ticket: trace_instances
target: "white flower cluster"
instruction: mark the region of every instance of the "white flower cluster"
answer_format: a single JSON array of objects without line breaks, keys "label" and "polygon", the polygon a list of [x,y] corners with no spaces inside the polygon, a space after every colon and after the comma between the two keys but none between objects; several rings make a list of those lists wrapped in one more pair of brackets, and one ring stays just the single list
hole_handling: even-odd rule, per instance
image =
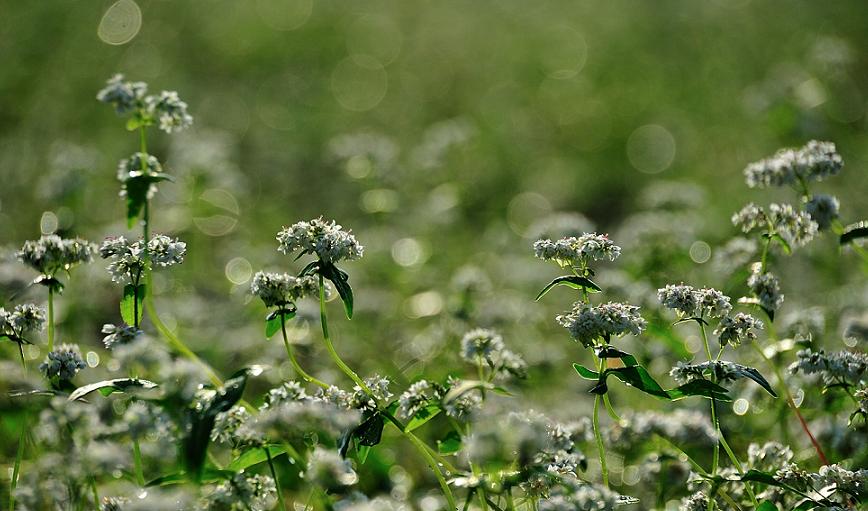
[{"label": "white flower cluster", "polygon": [[769,272],[763,273],[761,263],[754,263],[751,268],[751,274],[747,280],[747,284],[752,293],[755,295],[760,304],[765,310],[774,311],[780,308],[784,301],[784,296],[780,290],[780,281],[776,276]]},{"label": "white flower cluster", "polygon": [[280,245],[278,250],[286,255],[299,251],[303,254],[315,254],[323,261],[329,263],[335,263],[345,260],[349,261],[362,258],[364,248],[349,231],[342,230],[342,226],[337,224],[333,221],[326,221],[321,217],[313,220],[299,222],[281,230],[276,237]]},{"label": "white flower cluster", "polygon": [[117,74],[107,81],[106,87],[99,91],[96,97],[98,101],[108,104],[115,108],[117,113],[123,115],[141,107],[147,90],[147,84],[143,82],[134,82],[124,81],[124,76],[121,74]]},{"label": "white flower cluster", "polygon": [[136,82],[124,81],[123,75],[117,74],[107,81],[106,87],[99,91],[96,100],[113,106],[119,115],[123,115],[135,112],[141,117],[159,122],[159,128],[168,133],[182,130],[192,125],[193,119],[187,112],[187,104],[179,98],[177,92],[171,91],[163,91],[158,95],[147,95],[147,84],[143,82]]},{"label": "white flower cluster", "polygon": [[218,443],[226,444],[235,449],[252,446],[256,447],[265,445],[265,438],[251,426],[255,420],[249,411],[242,406],[234,406],[227,411],[219,413],[215,419],[214,427],[211,433],[211,440]]},{"label": "white flower cluster", "polygon": [[307,296],[317,295],[319,288],[317,278],[310,275],[295,277],[285,273],[260,272],[255,274],[252,280],[250,292],[261,299],[267,307],[286,305]]},{"label": "white flower cluster", "polygon": [[696,289],[685,284],[675,285],[671,284],[657,290],[657,295],[660,302],[667,308],[676,310],[680,316],[699,317],[707,315],[716,318],[726,316],[732,309],[730,298],[718,290],[711,288]]},{"label": "white flower cluster", "polygon": [[722,318],[717,329],[715,329],[713,333],[718,336],[718,341],[721,346],[729,344],[735,346],[739,345],[743,339],[751,340],[756,339],[756,334],[754,330],[759,330],[765,328],[762,322],[749,314],[740,312],[732,316],[728,315]]},{"label": "white flower cluster", "polygon": [[[482,407],[482,398],[478,389],[465,392],[454,398],[442,403],[445,413],[450,417],[460,420],[467,420],[477,412]],[[461,384],[461,380],[451,377],[448,378],[448,388],[454,388]]]},{"label": "white flower cluster", "polygon": [[603,339],[607,341],[610,337],[628,334],[638,335],[645,329],[647,322],[638,314],[639,307],[623,303],[611,302],[595,306],[577,302],[569,313],[557,316],[556,320],[564,327],[568,329],[572,337],[587,347],[593,346],[596,340]]},{"label": "white flower cluster", "polygon": [[159,96],[149,96],[145,98],[145,103],[148,113],[154,118],[159,121],[159,128],[167,133],[184,130],[193,124],[193,117],[187,113],[187,103],[179,99],[178,92],[172,91],[162,91]]},{"label": "white flower cluster", "polygon": [[119,181],[126,182],[131,179],[143,176],[161,173],[163,169],[159,161],[155,156],[141,152],[137,152],[132,154],[129,158],[123,159],[119,162],[117,170],[117,177]]},{"label": "white flower cluster", "polygon": [[868,469],[849,470],[836,464],[821,467],[818,474],[812,477],[818,487],[826,487],[834,485],[835,489],[843,494],[860,496],[861,497],[868,495]]},{"label": "white flower cluster", "polygon": [[761,445],[752,442],[748,447],[748,462],[751,467],[760,470],[771,471],[784,466],[792,461],[794,454],[791,448],[780,443],[772,441]]},{"label": "white flower cluster", "polygon": [[86,368],[87,365],[82,358],[78,346],[69,344],[63,344],[49,352],[44,362],[38,367],[44,376],[49,379],[56,377],[62,380],[70,380],[82,369]]},{"label": "white flower cluster", "polygon": [[620,255],[621,249],[610,240],[607,235],[601,235],[594,233],[586,233],[578,237],[566,237],[553,241],[549,239],[542,239],[535,242],[533,246],[536,258],[554,261],[563,267],[586,265],[590,260],[597,261],[606,259],[613,261]]},{"label": "white flower cluster", "polygon": [[263,437],[276,440],[293,441],[303,440],[313,432],[331,438],[337,438],[351,427],[358,425],[361,416],[360,412],[347,406],[345,401],[346,393],[334,387],[321,391],[315,396],[308,396],[298,383],[290,382],[268,392],[266,401],[260,408],[260,413],[253,421],[249,421],[247,426]]},{"label": "white flower cluster", "polygon": [[147,244],[142,240],[131,243],[123,237],[109,238],[104,241],[99,250],[102,258],[112,260],[107,268],[114,282],[137,282],[145,270],[150,268],[154,265],[165,267],[182,263],[186,250],[186,243],[159,234],[153,236]]},{"label": "white flower cluster", "polygon": [[414,383],[403,393],[399,396],[397,414],[400,418],[409,419],[413,417],[428,404],[431,400],[442,398],[443,395],[442,388],[424,379]]},{"label": "white flower cluster", "polygon": [[51,277],[61,270],[67,271],[79,264],[91,262],[97,246],[81,238],[69,239],[62,239],[59,235],[44,235],[35,241],[26,241],[21,249],[15,254],[18,259],[43,275]]},{"label": "white flower cluster", "polygon": [[202,511],[265,511],[273,508],[277,499],[277,490],[275,482],[270,476],[258,475],[250,475],[242,472],[235,475],[230,479],[221,483],[209,494],[203,499],[198,508]]},{"label": "white flower cluster", "polygon": [[129,344],[145,332],[133,326],[125,325],[104,324],[101,331],[104,335],[103,342],[107,349],[111,349],[117,346],[122,345]]},{"label": "white flower cluster", "polygon": [[500,335],[492,330],[480,328],[466,332],[461,341],[461,359],[474,364],[485,363],[497,373],[501,375],[511,375],[522,378],[526,375],[527,365],[521,356],[507,349]]},{"label": "white flower cluster", "polygon": [[26,303],[17,305],[12,311],[8,311],[0,306],[0,336],[7,336],[20,343],[23,337],[28,333],[37,331],[41,331],[44,327],[46,319],[45,312],[40,308],[33,304]]},{"label": "white flower cluster", "polygon": [[306,469],[303,475],[305,479],[320,488],[331,493],[344,490],[358,481],[358,476],[353,469],[350,461],[341,457],[338,452],[317,447],[309,455]]},{"label": "white flower cluster", "polygon": [[789,148],[780,150],[773,156],[750,164],[745,168],[744,173],[748,186],[762,188],[772,186],[794,185],[802,181],[820,181],[828,177],[838,174],[843,167],[843,160],[836,150],[834,143],[817,141],[811,141],[803,147],[796,149]]},{"label": "white flower cluster", "polygon": [[670,376],[680,383],[684,383],[698,379],[706,379],[705,374],[713,375],[715,379],[718,383],[722,383],[731,382],[743,377],[746,373],[747,367],[733,362],[717,360],[719,361],[708,361],[696,364],[691,364],[680,361],[677,364],[670,372]]},{"label": "white flower cluster", "polygon": [[557,488],[546,498],[540,500],[538,510],[543,511],[573,511],[577,510],[590,511],[611,511],[622,504],[620,495],[605,487],[591,484],[572,478],[564,480],[562,485]]},{"label": "white flower cluster", "polygon": [[758,229],[769,229],[778,234],[792,246],[804,246],[815,237],[819,229],[819,225],[808,212],[797,211],[790,204],[770,204],[767,211],[759,206],[749,203],[732,216],[732,223],[737,226],[745,233]]},{"label": "white flower cluster", "polygon": [[826,383],[838,383],[840,379],[851,384],[857,383],[863,379],[868,371],[868,354],[858,352],[842,351],[827,353],[823,350],[815,352],[810,349],[805,349],[797,352],[797,361],[790,365],[789,370],[793,373],[820,374]]},{"label": "white flower cluster", "polygon": [[839,202],[837,198],[833,196],[825,194],[817,194],[810,197],[804,204],[804,209],[817,224],[820,231],[828,230],[831,226],[832,222],[838,218],[839,212]]},{"label": "white flower cluster", "polygon": [[653,435],[659,435],[678,445],[713,445],[717,437],[714,429],[708,419],[707,415],[691,410],[677,410],[665,414],[658,412],[633,412],[624,414],[621,420],[608,430],[609,443],[625,453],[634,447],[649,442],[653,442]]}]

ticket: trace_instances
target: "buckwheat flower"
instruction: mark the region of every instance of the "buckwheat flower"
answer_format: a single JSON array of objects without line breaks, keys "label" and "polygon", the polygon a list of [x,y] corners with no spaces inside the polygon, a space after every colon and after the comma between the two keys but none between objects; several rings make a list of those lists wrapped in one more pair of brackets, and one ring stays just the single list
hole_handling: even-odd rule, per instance
[{"label": "buckwheat flower", "polygon": [[461,340],[461,356],[465,361],[476,364],[481,361],[485,361],[491,364],[494,359],[505,347],[501,336],[492,330],[481,328],[477,328],[466,333]]},{"label": "buckwheat flower", "polygon": [[573,338],[587,347],[593,346],[596,340],[602,339],[608,342],[610,337],[628,334],[638,335],[645,329],[647,322],[638,314],[639,307],[623,303],[611,302],[595,306],[577,302],[571,312],[556,317],[557,322],[569,330]]},{"label": "buckwheat flower", "polygon": [[148,256],[151,262],[161,267],[166,267],[177,264],[181,264],[186,253],[186,243],[177,239],[173,239],[161,234],[156,234],[148,241],[147,246]]},{"label": "buckwheat flower", "polygon": [[837,152],[834,144],[830,142],[809,141],[804,147],[797,149],[788,148],[779,150],[773,157],[749,164],[744,172],[748,186],[753,187],[761,187],[793,185],[802,181],[819,181],[839,173],[843,165],[843,160]]},{"label": "buckwheat flower", "polygon": [[136,82],[124,81],[124,76],[121,74],[117,74],[106,82],[106,87],[99,91],[96,97],[98,101],[109,104],[114,107],[117,113],[121,115],[129,112],[141,106],[145,95],[147,91],[147,85],[143,82]]},{"label": "buckwheat flower", "polygon": [[278,249],[281,253],[290,254],[298,251],[302,254],[316,254],[323,262],[336,263],[345,260],[350,261],[362,258],[364,248],[349,231],[342,230],[342,226],[337,224],[333,221],[326,221],[321,217],[307,222],[303,221],[281,230],[276,237],[280,245]]},{"label": "buckwheat flower", "polygon": [[759,228],[768,228],[769,219],[763,208],[753,203],[749,203],[731,217],[732,224],[741,229],[745,234]]},{"label": "buckwheat flower", "polygon": [[493,361],[493,365],[498,376],[511,376],[517,378],[522,379],[527,377],[527,364],[521,355],[509,350],[504,349],[497,354]]},{"label": "buckwheat flower", "polygon": [[61,270],[67,271],[79,264],[91,262],[96,249],[94,244],[79,238],[71,239],[63,239],[54,234],[43,236],[37,241],[26,241],[21,250],[16,253],[17,258],[41,274],[51,277]]},{"label": "buckwheat flower", "polygon": [[829,177],[836,175],[840,172],[844,165],[842,157],[838,153],[834,143],[821,141],[812,140],[800,149],[800,155],[804,169],[803,177],[810,180],[821,181]]},{"label": "buckwheat flower", "polygon": [[259,297],[267,307],[282,305],[299,300],[304,297],[318,295],[319,290],[317,278],[311,275],[307,275],[300,277],[295,277],[285,273],[281,274],[260,271],[255,274],[251,283],[251,294]]},{"label": "buckwheat flower", "polygon": [[154,118],[159,121],[159,128],[167,133],[184,130],[193,124],[193,117],[187,113],[187,102],[181,101],[176,91],[162,91],[159,96],[149,96],[145,98],[146,107],[150,115]]},{"label": "buckwheat flower", "polygon": [[140,152],[135,152],[130,157],[120,161],[117,170],[117,177],[120,182],[126,182],[131,179],[143,176],[162,173],[163,169],[159,161],[156,157],[146,153]]},{"label": "buckwheat flower", "polygon": [[62,380],[70,380],[82,369],[86,368],[87,364],[82,359],[78,345],[62,344],[54,350],[49,352],[44,362],[40,364],[39,369],[47,379],[51,379],[56,377]]},{"label": "buckwheat flower", "polygon": [[265,511],[273,508],[277,499],[277,489],[274,481],[270,476],[256,475],[249,475],[243,472],[235,475],[229,480],[220,483],[210,494],[206,496],[201,506],[202,511]]},{"label": "buckwheat flower", "polygon": [[812,195],[810,199],[806,201],[804,206],[805,210],[817,224],[820,231],[828,230],[834,220],[838,218],[839,208],[839,202],[837,198],[833,196],[825,194],[820,194],[816,195]]},{"label": "buckwheat flower", "polygon": [[[481,407],[483,402],[480,393],[478,389],[473,389],[463,393],[456,397],[442,403],[445,413],[450,417],[459,420],[469,420]],[[462,381],[449,376],[448,383],[449,388],[454,388],[461,384]]]},{"label": "buckwheat flower", "polygon": [[539,501],[539,511],[612,511],[622,503],[619,495],[605,487],[594,485],[576,480],[561,480],[561,485],[552,490],[551,494]]},{"label": "buckwheat flower", "polygon": [[211,441],[232,446],[239,445],[237,434],[238,429],[253,418],[244,406],[234,406],[227,411],[219,413],[215,418],[214,425],[210,435]]},{"label": "buckwheat flower", "polygon": [[592,260],[597,261],[606,259],[613,261],[620,255],[621,249],[610,240],[607,235],[599,235],[595,233],[586,233],[578,237],[568,237],[553,241],[549,239],[538,240],[533,246],[536,258],[554,261],[563,267],[570,266],[580,266]]},{"label": "buckwheat flower", "polygon": [[751,467],[761,470],[775,470],[790,462],[793,458],[794,454],[790,447],[784,445],[773,441],[760,445],[756,443],[751,443],[748,447],[748,462]]},{"label": "buckwheat flower", "polygon": [[769,204],[768,216],[776,232],[788,242],[792,245],[803,246],[812,240],[816,235],[818,231],[818,223],[814,221],[808,213],[796,210],[789,204],[773,204]]},{"label": "buckwheat flower", "polygon": [[837,464],[822,466],[814,479],[819,487],[825,487],[834,485],[836,490],[844,494],[855,495],[861,497],[868,495],[868,469],[850,470],[844,468]]},{"label": "buckwheat flower", "polygon": [[670,284],[658,290],[657,295],[659,300],[664,307],[677,311],[680,316],[691,316],[695,315],[699,305],[700,294],[691,286],[682,284],[678,285],[674,285]]},{"label": "buckwheat flower", "polygon": [[330,493],[343,491],[346,487],[351,486],[358,481],[358,477],[349,460],[342,458],[338,452],[317,447],[310,454],[304,476],[309,482]]},{"label": "buckwheat flower", "polygon": [[732,316],[724,316],[721,320],[718,327],[713,333],[718,336],[718,341],[721,346],[729,345],[738,346],[744,339],[751,340],[756,339],[756,334],[754,330],[763,329],[763,323],[759,320],[748,314],[740,312]]},{"label": "buckwheat flower", "polygon": [[23,303],[15,306],[12,311],[7,311],[0,306],[0,334],[9,336],[15,339],[20,339],[30,333],[41,331],[44,327],[46,320],[45,313],[42,308],[30,303]]},{"label": "buckwheat flower", "polygon": [[117,326],[112,324],[104,324],[101,331],[105,336],[102,341],[107,349],[111,349],[119,345],[129,344],[140,336],[144,334],[143,330],[125,324]]},{"label": "buckwheat flower", "polygon": [[258,433],[267,438],[292,442],[305,440],[312,432],[326,438],[337,438],[350,428],[358,425],[362,414],[356,410],[351,410],[324,400],[309,399],[304,401],[291,401],[268,407],[261,412],[253,426]]},{"label": "buckwheat flower", "polygon": [[705,511],[708,509],[709,499],[707,495],[702,491],[698,491],[692,495],[682,498],[678,510],[681,511]]},{"label": "buckwheat flower", "polygon": [[868,354],[848,351],[843,351],[827,353],[823,350],[815,352],[810,349],[805,349],[797,352],[797,361],[790,365],[789,370],[794,374],[801,372],[808,375],[813,374],[820,374],[826,383],[831,384],[843,380],[852,384],[861,381],[868,372]]},{"label": "buckwheat flower", "polygon": [[277,387],[270,390],[265,396],[265,400],[261,408],[263,410],[288,402],[306,401],[312,399],[307,394],[301,384],[295,381],[288,381]]},{"label": "buckwheat flower", "polygon": [[712,288],[703,288],[698,291],[699,299],[699,310],[706,316],[714,318],[721,318],[726,316],[732,310],[731,299],[720,291]]},{"label": "buckwheat flower", "polygon": [[676,410],[672,413],[648,412],[630,412],[623,415],[621,420],[608,430],[609,442],[620,451],[627,452],[636,446],[653,441],[653,435],[659,435],[678,445],[713,445],[717,438],[716,433],[707,416],[699,412],[691,410]]},{"label": "buckwheat flower", "polygon": [[859,402],[859,408],[857,411],[862,414],[868,416],[868,388],[863,388],[854,392],[854,396]]},{"label": "buckwheat flower", "polygon": [[748,279],[747,284],[751,291],[758,300],[761,307],[768,311],[774,311],[780,308],[784,300],[784,296],[780,291],[780,283],[778,278],[769,272],[763,273],[761,263],[754,263],[751,268],[752,272]]},{"label": "buckwheat flower", "polygon": [[146,263],[144,245],[141,241],[133,243],[131,243],[121,236],[116,238],[109,238],[104,241],[100,247],[99,251],[102,258],[111,260],[107,269],[112,277],[112,281],[122,283],[137,280],[146,269],[148,267]]},{"label": "buckwheat flower", "polygon": [[404,419],[409,419],[413,417],[428,404],[431,399],[433,399],[438,390],[427,380],[421,380],[414,383],[403,393],[398,397],[398,404],[397,415]]},{"label": "buckwheat flower", "polygon": [[371,394],[366,393],[359,385],[354,385],[353,392],[349,397],[348,403],[349,408],[358,409],[364,411],[368,410],[373,411],[377,409],[377,402],[387,402],[393,395],[389,388],[391,382],[388,378],[378,375],[374,375],[363,380]]}]

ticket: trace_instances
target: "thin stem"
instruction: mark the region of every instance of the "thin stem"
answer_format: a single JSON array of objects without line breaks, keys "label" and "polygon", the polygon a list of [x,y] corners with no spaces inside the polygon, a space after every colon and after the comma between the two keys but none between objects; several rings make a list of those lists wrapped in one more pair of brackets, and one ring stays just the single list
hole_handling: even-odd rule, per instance
[{"label": "thin stem", "polygon": [[779,387],[782,388],[787,399],[787,403],[796,415],[802,429],[808,437],[820,460],[823,465],[829,465],[829,461],[819,443],[810,430],[807,423],[803,417],[795,403],[791,393],[780,369],[774,361],[765,355],[763,351],[758,345],[756,340],[752,340],[751,344],[754,349],[765,361],[775,374],[779,382]]},{"label": "thin stem", "polygon": [[506,493],[507,510],[510,511],[515,511],[515,506],[513,501],[512,492],[512,488],[509,488]]},{"label": "thin stem", "polygon": [[145,487],[145,481],[143,471],[142,460],[139,441],[135,436],[133,439],[133,451],[134,457],[135,473],[137,484],[141,487]]},{"label": "thin stem", "polygon": [[[602,396],[596,395],[594,404],[593,415],[593,428],[599,455],[601,466],[602,481],[604,486],[608,488],[609,484],[608,470],[606,462],[606,452],[601,433],[599,423],[599,412],[600,404],[602,400]],[[600,359],[599,369],[601,373],[604,369],[604,359]]]},{"label": "thin stem", "polygon": [[278,500],[283,511],[286,511],[286,506],[283,498],[281,485],[274,466],[272,457],[269,450],[269,448],[266,444],[265,449],[267,460],[271,474],[275,482],[277,493]]},{"label": "thin stem", "polygon": [[285,325],[285,317],[281,312],[280,316],[282,336],[286,351],[288,355],[289,359],[295,370],[304,380],[315,384],[323,388],[328,388],[329,385],[306,372],[299,364],[289,343]]},{"label": "thin stem", "polygon": [[10,484],[9,505],[9,510],[14,510],[15,500],[15,491],[19,477],[21,464],[24,452],[25,444],[25,438],[27,429],[26,424],[26,418],[25,422],[22,426],[20,434],[16,457],[13,468],[13,472]]},{"label": "thin stem", "polygon": [[48,295],[48,306],[47,304],[48,312],[47,326],[48,348],[49,352],[53,351],[54,343],[55,332],[54,325],[54,312],[53,297],[54,293],[53,289],[49,286]]},{"label": "thin stem", "polygon": [[95,477],[91,477],[91,486],[92,494],[94,502],[95,509],[99,509],[99,496],[96,483]]},{"label": "thin stem", "polygon": [[422,455],[426,462],[432,469],[444,495],[448,503],[450,511],[457,509],[454,497],[449,486],[442,473],[436,461],[428,452],[423,442],[411,433],[406,433],[405,435],[417,448]]},{"label": "thin stem", "polygon": [[319,274],[320,315],[321,317],[321,325],[324,339],[328,352],[335,363],[347,376],[367,394],[372,395],[371,391],[361,378],[342,360],[336,351],[333,345],[329,335],[326,310],[325,305],[325,289],[323,276]]},{"label": "thin stem", "polygon": [[[716,412],[716,401],[714,397],[711,397],[711,420],[716,433],[717,438],[714,445],[712,466],[711,475],[713,476],[717,474],[719,463],[720,440],[722,434]],[[702,337],[704,347],[709,363],[715,360],[711,352],[707,334],[704,323],[700,321],[698,321]],[[716,379],[713,375],[711,380],[716,384]],[[709,504],[710,508],[714,499],[710,499]]]}]

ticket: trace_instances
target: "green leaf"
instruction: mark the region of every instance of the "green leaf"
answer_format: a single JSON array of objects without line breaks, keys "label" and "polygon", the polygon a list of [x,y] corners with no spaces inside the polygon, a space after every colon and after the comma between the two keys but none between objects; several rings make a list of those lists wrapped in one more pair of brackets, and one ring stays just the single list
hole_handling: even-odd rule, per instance
[{"label": "green leaf", "polygon": [[437,441],[438,452],[445,455],[456,453],[460,451],[462,444],[462,440],[460,434],[454,430],[450,430],[443,439]]},{"label": "green leaf", "polygon": [[274,336],[277,332],[281,330],[281,316],[283,316],[283,322],[293,319],[296,315],[296,310],[293,308],[282,308],[268,314],[266,317],[265,336],[269,339]]},{"label": "green leaf", "polygon": [[134,326],[139,325],[143,317],[144,307],[143,303],[147,287],[143,284],[136,286],[132,284],[126,284],[123,290],[123,297],[120,303],[120,310],[122,318],[127,325]]},{"label": "green leaf", "polygon": [[772,239],[777,240],[784,250],[785,254],[790,255],[792,254],[792,249],[788,241],[779,234],[775,233],[772,237]]},{"label": "green leaf", "polygon": [[230,409],[241,399],[246,383],[249,369],[243,369],[228,379],[207,404],[198,409],[188,409],[190,424],[189,432],[183,440],[182,447],[184,466],[186,471],[194,482],[202,482],[203,470],[211,433],[217,415]]},{"label": "green leaf", "polygon": [[608,391],[606,380],[609,375],[614,375],[623,382],[653,396],[669,400],[669,395],[651,376],[645,368],[640,365],[617,368],[610,368],[605,370],[597,385],[588,391],[595,394],[604,394]]},{"label": "green leaf", "polygon": [[676,388],[667,391],[672,401],[683,399],[692,396],[699,396],[713,399],[723,402],[728,402],[732,401],[727,389],[708,380],[700,379],[695,379]]},{"label": "green leaf", "polygon": [[95,391],[99,391],[104,397],[116,392],[126,392],[132,389],[148,390],[158,387],[156,383],[147,380],[132,378],[120,378],[118,379],[106,380],[93,383],[79,387],[69,395],[68,400],[73,401],[77,400]]},{"label": "green leaf", "polygon": [[[177,472],[167,475],[158,477],[146,483],[145,487],[166,486],[185,483],[190,480],[188,474],[184,472]],[[203,483],[211,483],[223,481],[229,479],[236,473],[229,470],[222,470],[211,467],[204,467],[199,481]]]},{"label": "green leaf", "polygon": [[755,469],[751,469],[740,478],[744,482],[756,482],[774,486],[782,487],[781,484],[772,474]]},{"label": "green leaf", "polygon": [[595,354],[599,358],[616,358],[621,359],[625,366],[635,366],[639,365],[637,359],[632,355],[626,352],[620,350],[610,345],[594,347]]},{"label": "green leaf", "polygon": [[372,448],[372,446],[360,445],[358,439],[354,439],[354,449],[356,453],[358,461],[363,464],[365,463],[370,452]]},{"label": "green leaf", "polygon": [[134,115],[129,118],[126,123],[126,129],[129,131],[134,131],[138,129],[144,125],[142,119],[139,117]]},{"label": "green leaf", "polygon": [[273,459],[282,454],[286,453],[285,447],[275,444],[266,447],[249,449],[240,454],[240,455],[230,462],[226,469],[233,472],[239,472],[263,462],[267,461],[268,457],[266,453],[266,448]]},{"label": "green leaf", "polygon": [[729,367],[739,376],[744,377],[752,380],[758,384],[772,396],[777,398],[778,396],[771,387],[769,383],[757,369],[739,364],[733,364]]},{"label": "green leaf", "polygon": [[346,314],[348,319],[352,319],[353,313],[353,293],[348,281],[348,275],[330,263],[325,263],[320,267],[320,271],[323,277],[331,281],[335,286],[344,304]]},{"label": "green leaf", "polygon": [[588,278],[572,275],[564,275],[556,278],[547,285],[537,296],[535,300],[538,301],[553,288],[556,286],[562,285],[570,287],[574,289],[583,289],[591,293],[597,293],[603,291],[600,287]]},{"label": "green leaf", "polygon": [[598,372],[587,368],[579,364],[575,363],[572,365],[579,375],[584,378],[590,380],[598,380],[600,376]]},{"label": "green leaf", "polygon": [[425,406],[410,419],[405,425],[405,432],[410,432],[420,427],[438,415],[443,410],[438,402],[432,402]]},{"label": "green leaf", "polygon": [[770,501],[766,500],[762,502],[761,502],[757,508],[756,507],[756,511],[778,511],[778,509],[776,505]]},{"label": "green leaf", "polygon": [[372,447],[380,443],[385,423],[383,418],[380,412],[374,412],[365,414],[361,423],[346,433],[341,440],[339,450],[341,456],[346,457],[351,445],[356,449],[357,454],[367,456],[367,452],[362,453],[359,449],[359,446],[363,446]]},{"label": "green leaf", "polygon": [[849,243],[857,239],[868,237],[868,221],[860,221],[846,227],[840,237],[839,243],[842,245]]}]

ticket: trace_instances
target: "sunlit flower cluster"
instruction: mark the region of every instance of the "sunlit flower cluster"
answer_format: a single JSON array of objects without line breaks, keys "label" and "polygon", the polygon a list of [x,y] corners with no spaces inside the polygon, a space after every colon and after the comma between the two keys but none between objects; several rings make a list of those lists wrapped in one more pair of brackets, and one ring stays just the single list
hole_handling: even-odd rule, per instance
[{"label": "sunlit flower cluster", "polygon": [[252,280],[250,290],[252,294],[259,297],[267,307],[283,305],[296,301],[304,297],[318,294],[319,286],[316,277],[309,275],[295,277],[285,273],[260,272],[255,274]]},{"label": "sunlit flower cluster", "polygon": [[728,345],[738,346],[744,340],[752,340],[756,339],[756,335],[755,330],[763,329],[763,323],[759,320],[749,314],[740,312],[731,316],[727,315],[722,318],[717,329],[714,330],[714,334],[718,336],[718,341],[721,346]]},{"label": "sunlit flower cluster", "polygon": [[116,112],[121,115],[126,114],[142,106],[144,98],[147,92],[147,84],[143,82],[136,82],[124,81],[124,76],[121,74],[117,74],[107,81],[106,87],[99,91],[97,95],[97,100],[110,105],[115,108]]},{"label": "sunlit flower cluster", "polygon": [[137,82],[125,81],[123,75],[117,74],[107,81],[106,86],[98,92],[97,97],[98,101],[111,105],[119,115],[134,113],[140,121],[157,122],[160,129],[168,133],[182,130],[192,125],[193,119],[187,111],[187,104],[179,98],[176,91],[163,91],[158,95],[147,95],[147,84],[143,82]]},{"label": "sunlit flower cluster", "polygon": [[745,234],[758,229],[772,231],[780,236],[791,245],[800,246],[807,244],[815,237],[819,229],[818,224],[809,213],[795,210],[790,204],[770,204],[767,210],[750,202],[732,217],[733,224],[739,227]]},{"label": "sunlit flower cluster", "polygon": [[106,348],[109,349],[132,342],[145,332],[133,326],[125,325],[104,324],[101,330],[102,334],[107,334],[103,338],[103,342]]},{"label": "sunlit flower cluster", "polygon": [[843,161],[832,142],[810,141],[803,147],[796,149],[782,149],[773,156],[750,164],[745,168],[744,172],[748,186],[753,187],[761,187],[793,185],[806,181],[820,181],[830,176],[838,174],[843,167]]},{"label": "sunlit flower cluster", "polygon": [[163,235],[155,235],[146,244],[143,239],[131,243],[123,237],[107,238],[99,248],[101,257],[111,260],[107,268],[114,282],[137,282],[145,271],[154,265],[164,267],[182,263],[186,252],[186,244],[176,239]]},{"label": "sunlit flower cluster", "polygon": [[797,361],[790,365],[791,373],[820,374],[827,383],[839,383],[843,380],[852,384],[858,382],[865,377],[868,372],[868,356],[864,353],[848,351],[842,351],[827,353],[823,350],[815,351],[808,349],[797,351]]},{"label": "sunlit flower cluster", "polygon": [[82,358],[80,351],[77,345],[63,344],[48,353],[44,362],[40,364],[39,369],[47,379],[56,378],[63,380],[70,380],[82,369],[86,368],[87,365]]},{"label": "sunlit flower cluster", "polygon": [[817,224],[820,231],[828,230],[834,221],[838,218],[839,212],[839,202],[836,197],[826,194],[817,194],[810,197],[804,204],[804,209]]},{"label": "sunlit flower cluster", "polygon": [[18,259],[43,275],[52,276],[61,270],[67,271],[76,265],[92,261],[93,255],[96,251],[95,245],[85,240],[79,238],[71,239],[64,239],[59,236],[53,235],[45,235],[34,241],[26,241],[20,251],[15,254]]},{"label": "sunlit flower cluster", "polygon": [[770,272],[763,272],[762,263],[754,263],[751,268],[751,274],[748,279],[747,284],[749,288],[758,301],[760,306],[767,311],[774,311],[780,308],[784,301],[784,296],[781,292],[779,279]]},{"label": "sunlit flower cluster", "polygon": [[291,254],[297,252],[304,254],[316,254],[323,262],[334,263],[346,260],[355,260],[362,257],[364,248],[349,231],[342,230],[342,226],[337,224],[333,221],[326,221],[321,218],[296,223],[289,227],[285,228],[278,233],[277,238],[280,245],[278,250],[285,254]]},{"label": "sunlit flower cluster", "polygon": [[675,310],[682,316],[693,317],[707,316],[716,318],[726,316],[732,309],[729,297],[718,290],[711,288],[696,289],[685,284],[675,285],[670,284],[658,290],[657,295],[660,302],[667,308]]},{"label": "sunlit flower cluster", "polygon": [[536,241],[533,246],[536,257],[548,261],[555,261],[561,266],[580,266],[585,265],[590,261],[608,260],[613,261],[620,255],[621,249],[610,240],[607,235],[601,235],[594,233],[586,233],[578,237],[567,237],[556,240],[544,239]]},{"label": "sunlit flower cluster", "polygon": [[578,301],[569,313],[557,316],[556,320],[564,327],[568,329],[572,337],[587,347],[594,345],[595,341],[602,339],[608,341],[610,337],[628,334],[639,335],[645,328],[647,323],[639,314],[639,307],[623,303],[609,302],[594,307]]},{"label": "sunlit flower cluster", "polygon": [[172,91],[162,91],[159,96],[149,96],[145,98],[145,103],[148,113],[159,122],[159,128],[167,133],[171,133],[185,129],[192,125],[194,119],[187,113],[187,103],[179,99],[178,92]]},{"label": "sunlit flower cluster", "polygon": [[44,327],[46,319],[45,313],[43,309],[33,304],[27,303],[16,305],[10,312],[0,306],[0,335],[6,336],[19,341],[23,340],[23,337],[32,332],[41,331]]}]

